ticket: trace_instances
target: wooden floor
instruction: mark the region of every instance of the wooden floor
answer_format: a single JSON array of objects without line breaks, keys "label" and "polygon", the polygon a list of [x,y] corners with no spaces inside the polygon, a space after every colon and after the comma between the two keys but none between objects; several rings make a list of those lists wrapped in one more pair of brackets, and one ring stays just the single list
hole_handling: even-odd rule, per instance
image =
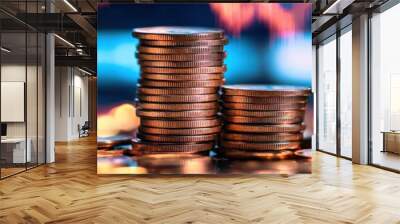
[{"label": "wooden floor", "polygon": [[378,165],[386,167],[397,170],[400,170],[400,155],[398,154],[393,153],[389,152],[383,152],[376,150],[373,155],[373,163]]},{"label": "wooden floor", "polygon": [[209,177],[197,176],[181,177],[175,176],[161,177],[107,176],[96,176],[96,151],[94,138],[88,138],[83,141],[57,145],[57,162],[51,165],[43,166],[4,180],[0,181],[0,223],[155,223],[317,223],[400,223],[400,175],[372,167],[353,165],[348,161],[317,152],[314,156],[313,175],[275,176],[229,176]]}]

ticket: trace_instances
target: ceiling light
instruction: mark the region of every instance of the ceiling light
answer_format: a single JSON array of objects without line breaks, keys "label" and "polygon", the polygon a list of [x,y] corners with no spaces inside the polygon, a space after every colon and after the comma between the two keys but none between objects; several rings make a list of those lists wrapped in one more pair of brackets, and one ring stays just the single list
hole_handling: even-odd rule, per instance
[{"label": "ceiling light", "polygon": [[73,48],[75,48],[75,45],[68,41],[62,37],[56,34],[53,35],[63,42],[69,46]]},{"label": "ceiling light", "polygon": [[65,4],[67,4],[74,12],[78,12],[78,10],[67,0],[63,0]]},{"label": "ceiling light", "polygon": [[344,9],[346,8],[354,2],[356,0],[337,0],[327,8],[322,14],[326,15],[329,14],[342,14]]},{"label": "ceiling light", "polygon": [[12,51],[4,47],[1,47],[1,49],[0,47],[1,51],[3,51],[7,53],[10,53]]},{"label": "ceiling light", "polygon": [[89,72],[85,70],[78,67],[78,70],[84,73],[84,74],[88,74],[86,75],[92,76],[92,73]]}]

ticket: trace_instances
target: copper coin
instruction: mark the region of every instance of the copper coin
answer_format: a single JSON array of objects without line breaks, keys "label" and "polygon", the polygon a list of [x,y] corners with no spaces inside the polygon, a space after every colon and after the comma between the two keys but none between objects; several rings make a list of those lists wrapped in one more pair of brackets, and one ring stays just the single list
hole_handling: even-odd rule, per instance
[{"label": "copper coin", "polygon": [[169,143],[163,143],[145,142],[142,141],[138,142],[133,142],[133,151],[142,154],[163,153],[196,153],[210,150],[214,147],[214,143],[193,143],[189,144]]},{"label": "copper coin", "polygon": [[226,116],[234,116],[253,117],[274,117],[289,118],[300,117],[304,117],[305,111],[303,110],[297,110],[277,111],[254,111],[242,110],[238,110],[224,109],[222,113]]},{"label": "copper coin", "polygon": [[229,133],[225,132],[221,134],[221,138],[234,141],[253,142],[278,142],[295,141],[299,141],[303,140],[303,134],[299,133],[284,133],[264,134],[255,134],[235,133]]},{"label": "copper coin", "polygon": [[150,110],[150,111],[141,110],[137,110],[137,115],[141,117],[165,118],[186,118],[207,117],[212,117],[217,115],[218,111],[217,109],[212,109],[208,110],[201,110],[181,111],[170,111],[166,112],[162,111],[154,111]]},{"label": "copper coin", "polygon": [[156,96],[150,95],[139,95],[139,97],[140,101],[149,102],[171,103],[181,103],[186,102],[190,103],[205,102],[209,102],[218,100],[219,96],[218,94],[206,94],[204,95],[163,95],[165,96],[157,95]]},{"label": "copper coin", "polygon": [[144,135],[140,135],[140,139],[147,141],[161,142],[180,143],[186,143],[205,142],[210,142],[215,141],[217,136],[216,134],[206,135],[199,135],[183,136],[163,135],[154,135],[142,134]]},{"label": "copper coin", "polygon": [[253,158],[270,160],[281,159],[287,159],[292,158],[294,154],[293,151],[289,150],[271,151],[247,151],[232,149],[221,149],[220,151],[222,155],[229,158],[242,159],[249,159],[249,158],[253,159]]},{"label": "copper coin", "polygon": [[220,132],[221,130],[221,126],[217,126],[204,128],[198,128],[178,129],[154,128],[141,126],[140,128],[139,126],[139,132],[142,133],[160,135],[181,135],[185,136],[190,135],[202,135],[215,134]]},{"label": "copper coin", "polygon": [[224,39],[224,33],[222,29],[214,28],[191,27],[165,26],[154,26],[156,27],[151,27],[135,28],[133,31],[133,35],[139,39],[152,40],[171,40],[178,41],[199,40],[203,40]]},{"label": "copper coin", "polygon": [[141,104],[140,102],[139,108],[145,110],[151,110],[172,111],[176,111],[195,110],[214,109],[218,109],[220,105],[216,102],[196,103],[187,104],[189,103],[174,104],[166,103],[167,104],[155,103],[146,103],[142,102]]},{"label": "copper coin", "polygon": [[230,149],[230,148],[242,150],[249,150],[253,151],[258,150],[262,151],[281,150],[295,150],[300,148],[301,144],[301,142],[283,142],[267,143],[251,142],[231,141],[227,140],[223,140],[222,142],[221,140],[221,146],[226,149]]},{"label": "copper coin", "polygon": [[223,101],[226,102],[242,103],[261,104],[269,104],[276,103],[280,104],[295,103],[303,103],[307,102],[307,97],[305,96],[282,96],[262,97],[257,97],[251,96],[253,97],[245,96],[234,96],[224,95],[223,97]]},{"label": "copper coin", "polygon": [[213,73],[223,73],[227,70],[225,66],[220,66],[218,67],[208,67],[188,68],[167,68],[147,67],[141,67],[141,71],[145,73],[157,73],[176,74],[194,74]]},{"label": "copper coin", "polygon": [[233,124],[229,123],[224,125],[224,129],[230,131],[234,132],[255,133],[277,133],[300,132],[304,130],[306,126],[299,124],[292,124],[272,125],[259,125],[239,124]]},{"label": "copper coin", "polygon": [[299,123],[303,122],[303,118],[301,117],[286,118],[278,117],[251,117],[233,116],[224,116],[224,121],[230,122],[233,123],[238,123],[257,124],[290,124]]},{"label": "copper coin", "polygon": [[223,87],[223,91],[225,95],[249,96],[261,97],[262,96],[307,96],[311,94],[311,89],[306,87],[287,86],[271,85],[227,85]]},{"label": "copper coin", "polygon": [[[212,61],[214,60],[221,61],[226,57],[226,53],[224,51],[223,53],[219,53],[199,54],[171,54],[167,55],[155,54],[149,54],[137,53],[136,55],[139,60],[160,61]],[[217,73],[219,72],[214,72]]]},{"label": "copper coin", "polygon": [[218,114],[216,114],[212,116],[207,116],[189,117],[178,117],[170,118],[152,117],[147,117],[143,116],[140,118],[145,119],[162,120],[169,121],[184,121],[205,120],[212,119],[216,118]]},{"label": "copper coin", "polygon": [[141,121],[141,125],[148,127],[165,128],[172,128],[170,129],[179,128],[195,128],[212,127],[220,125],[220,121],[216,118],[212,119],[206,119],[185,121],[165,120],[143,119],[142,117]]},{"label": "copper coin", "polygon": [[140,87],[138,88],[138,92],[139,94],[158,95],[188,95],[207,94],[214,94],[218,92],[218,88],[214,87],[204,88],[154,88]]},{"label": "copper coin", "polygon": [[214,60],[212,61],[182,61],[178,62],[170,61],[139,61],[140,66],[153,67],[172,68],[189,68],[208,67],[219,66],[223,66],[223,61]]},{"label": "copper coin", "polygon": [[140,80],[139,81],[141,86],[150,87],[154,87],[175,88],[194,88],[198,87],[202,88],[209,87],[218,87],[224,84],[224,80],[204,80],[196,81],[198,80],[192,81],[180,81],[182,82],[174,81],[158,81],[142,79]]},{"label": "copper coin", "polygon": [[138,52],[140,53],[153,54],[200,54],[215,53],[224,52],[224,47],[223,45],[213,46],[205,46],[185,47],[154,47],[144,46],[140,45],[138,48]]},{"label": "copper coin", "polygon": [[174,75],[176,74],[153,74],[143,73],[142,75],[141,73],[141,78],[149,80],[153,80],[172,81],[182,81],[201,80],[219,80],[224,78],[224,74],[215,74],[211,73],[207,74],[196,74],[192,75],[180,74]]},{"label": "copper coin", "polygon": [[204,40],[184,41],[178,41],[170,40],[172,41],[152,40],[147,40],[141,39],[140,41],[140,45],[143,46],[149,46],[168,47],[179,47],[186,46],[184,47],[203,46],[201,47],[207,46],[211,47],[212,46],[220,46],[228,44],[228,40],[224,38],[222,39],[208,40]]},{"label": "copper coin", "polygon": [[291,110],[304,110],[307,104],[303,103],[283,104],[256,104],[236,103],[223,103],[224,108],[240,110],[248,110],[267,111],[272,111]]}]

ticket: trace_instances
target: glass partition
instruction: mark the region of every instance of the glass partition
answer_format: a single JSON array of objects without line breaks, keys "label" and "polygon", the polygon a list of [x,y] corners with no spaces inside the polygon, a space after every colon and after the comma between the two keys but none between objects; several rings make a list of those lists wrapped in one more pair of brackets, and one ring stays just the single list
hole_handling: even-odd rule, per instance
[{"label": "glass partition", "polygon": [[11,175],[21,172],[45,162],[45,63],[46,55],[45,48],[46,40],[44,34],[29,25],[14,17],[13,15],[22,16],[26,15],[25,12],[32,13],[37,13],[43,10],[43,1],[0,1],[0,8],[7,10],[15,10],[15,13],[5,13],[0,10],[0,45],[1,49],[0,66],[0,103],[1,138],[0,151],[0,178],[4,178]]},{"label": "glass partition", "polygon": [[333,37],[325,43],[319,45],[317,54],[318,54],[318,102],[317,104],[318,108],[318,149],[327,152],[336,154],[337,144],[336,146],[337,140],[336,109],[336,98],[337,94],[336,87],[337,78],[336,63],[336,41],[335,37]]},{"label": "glass partition", "polygon": [[46,89],[45,91],[46,86],[45,82],[46,80],[45,76],[46,54],[45,47],[46,43],[45,34],[41,33],[38,33],[38,56],[37,73],[38,71],[37,78],[37,104],[38,102],[37,109],[37,127],[38,131],[37,136],[37,159],[38,165],[45,163],[46,159],[46,153],[45,148],[46,150],[45,139],[45,126],[46,122],[45,120],[46,108],[45,110]]},{"label": "glass partition", "polygon": [[33,167],[37,165],[38,151],[38,137],[37,139],[38,131],[38,68],[38,50],[37,46],[38,38],[37,32],[29,31],[27,33],[27,66],[26,97],[27,95],[26,102],[27,124],[27,150],[30,151],[30,158],[27,164],[27,168]]},{"label": "glass partition", "polygon": [[27,68],[26,63],[27,59],[26,36],[26,32],[2,32],[1,37],[2,54],[1,59],[1,115],[2,133],[1,146],[2,168],[2,178],[26,170],[26,163],[31,161],[31,150],[29,150],[30,143],[27,144],[26,106],[27,74]]}]

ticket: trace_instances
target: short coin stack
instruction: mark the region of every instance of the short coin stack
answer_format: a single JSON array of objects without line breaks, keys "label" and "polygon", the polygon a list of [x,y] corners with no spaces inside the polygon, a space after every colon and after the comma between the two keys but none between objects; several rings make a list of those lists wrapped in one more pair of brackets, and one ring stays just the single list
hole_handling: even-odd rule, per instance
[{"label": "short coin stack", "polygon": [[133,35],[140,40],[136,53],[141,69],[141,79],[139,80],[138,95],[139,108],[137,113],[141,120],[138,136],[138,140],[134,145],[134,151],[141,154],[168,153],[197,153],[211,150],[214,146],[221,128],[221,122],[217,117],[219,110],[219,89],[224,83],[224,73],[226,69],[223,62],[225,57],[224,46],[227,42],[221,29],[185,27],[149,27],[134,29]]},{"label": "short coin stack", "polygon": [[222,96],[223,106],[223,131],[221,135],[220,146],[220,152],[227,157],[240,158],[253,158],[276,159],[287,158],[293,155],[295,150],[300,149],[303,138],[303,131],[305,128],[303,122],[307,98],[311,93],[309,88],[282,86],[256,85],[228,85],[222,87],[223,92]]}]

